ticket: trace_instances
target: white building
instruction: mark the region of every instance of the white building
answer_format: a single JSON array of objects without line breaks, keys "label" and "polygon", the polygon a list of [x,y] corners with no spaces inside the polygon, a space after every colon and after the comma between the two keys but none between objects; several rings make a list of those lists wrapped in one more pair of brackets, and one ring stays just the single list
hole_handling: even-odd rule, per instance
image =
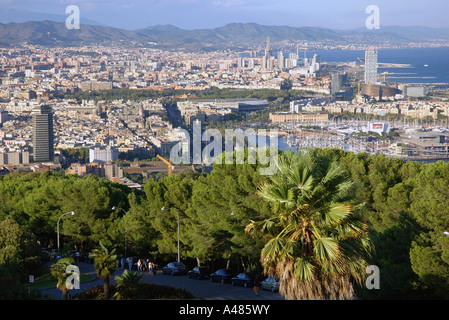
[{"label": "white building", "polygon": [[118,150],[113,147],[109,146],[107,147],[100,147],[90,148],[89,151],[89,162],[92,163],[92,162],[105,163],[118,160]]},{"label": "white building", "polygon": [[376,84],[378,81],[377,77],[378,75],[378,53],[376,49],[372,48],[368,48],[365,52],[365,83],[368,84]]}]

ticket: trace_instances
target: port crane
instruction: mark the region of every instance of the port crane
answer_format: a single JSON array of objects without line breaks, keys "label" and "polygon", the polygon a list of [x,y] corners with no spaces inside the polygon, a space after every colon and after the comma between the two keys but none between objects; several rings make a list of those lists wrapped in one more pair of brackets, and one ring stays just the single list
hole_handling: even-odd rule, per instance
[{"label": "port crane", "polygon": [[172,173],[172,169],[173,171],[174,167],[171,162],[171,159],[168,161],[164,158],[158,154],[156,156],[168,166],[168,175],[170,176]]},{"label": "port crane", "polygon": [[380,77],[383,76],[383,81],[386,82],[386,75],[391,74],[388,72],[382,72],[384,73],[380,73],[378,76]]}]

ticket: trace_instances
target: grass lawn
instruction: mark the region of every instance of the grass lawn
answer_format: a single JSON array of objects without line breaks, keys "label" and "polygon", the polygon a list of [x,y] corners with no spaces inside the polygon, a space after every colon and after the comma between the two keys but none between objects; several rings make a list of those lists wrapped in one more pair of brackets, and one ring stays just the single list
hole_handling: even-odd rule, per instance
[{"label": "grass lawn", "polygon": [[[35,278],[35,282],[30,284],[30,288],[33,289],[43,289],[47,288],[56,287],[56,280],[52,277],[50,273],[47,274],[36,279]],[[95,277],[95,275],[85,275],[81,274],[80,277],[80,282],[83,282],[93,280]]]}]

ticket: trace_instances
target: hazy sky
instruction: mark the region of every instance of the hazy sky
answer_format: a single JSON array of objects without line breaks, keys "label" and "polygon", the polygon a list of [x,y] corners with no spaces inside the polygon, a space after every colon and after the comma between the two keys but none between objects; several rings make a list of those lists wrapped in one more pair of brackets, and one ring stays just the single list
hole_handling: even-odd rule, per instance
[{"label": "hazy sky", "polygon": [[65,15],[65,9],[69,4],[77,5],[80,9],[81,17],[96,21],[109,26],[128,29],[137,29],[159,24],[171,24],[186,29],[194,29],[219,27],[231,22],[251,22],[268,25],[315,26],[338,29],[347,29],[365,26],[365,22],[369,15],[364,12],[368,5],[377,5],[380,10],[380,26],[385,25],[444,27],[449,27],[449,0],[443,0],[314,0],[179,0],[29,0],[0,0],[0,7],[7,8],[24,9],[37,12]]}]

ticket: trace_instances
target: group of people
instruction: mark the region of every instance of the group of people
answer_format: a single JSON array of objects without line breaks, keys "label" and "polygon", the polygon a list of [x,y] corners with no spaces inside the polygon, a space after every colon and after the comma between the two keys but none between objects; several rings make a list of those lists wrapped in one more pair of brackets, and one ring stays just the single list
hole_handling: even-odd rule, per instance
[{"label": "group of people", "polygon": [[[148,273],[152,275],[156,275],[156,265],[148,259],[138,259],[137,264],[137,271],[139,272],[143,272],[148,271]],[[129,257],[127,263],[128,261],[128,267],[131,272],[134,262],[133,258]],[[123,257],[121,260],[121,268],[125,270],[125,260]]]}]

